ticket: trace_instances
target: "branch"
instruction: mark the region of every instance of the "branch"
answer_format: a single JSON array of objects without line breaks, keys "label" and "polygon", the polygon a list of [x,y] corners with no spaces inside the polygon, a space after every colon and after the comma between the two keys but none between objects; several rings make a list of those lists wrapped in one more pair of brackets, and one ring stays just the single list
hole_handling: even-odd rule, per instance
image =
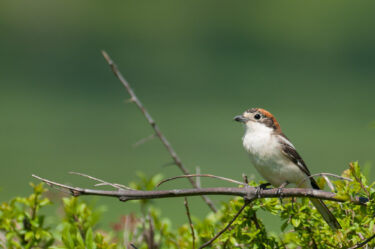
[{"label": "branch", "polygon": [[[311,178],[314,178],[316,176],[321,176],[330,184],[332,184],[327,177],[328,176],[334,177],[339,179],[341,180],[352,181],[352,179],[345,177],[337,175],[330,173],[317,173],[309,176],[307,176],[297,184],[297,186],[301,186],[301,184],[305,182],[307,180]],[[331,190],[333,187],[331,188],[330,186]]]},{"label": "branch", "polygon": [[133,189],[128,187],[120,184],[114,183],[110,183],[98,178],[93,177],[82,173],[74,172],[68,172],[71,174],[77,175],[88,178],[95,181],[99,182],[100,183],[93,185],[96,186],[111,186],[116,189],[122,189],[135,190]]},{"label": "branch", "polygon": [[131,243],[132,244],[130,244],[132,248],[137,249],[138,249],[135,245]]},{"label": "branch", "polygon": [[[130,102],[134,102],[143,114],[148,122],[154,130],[155,133],[159,138],[168,151],[174,162],[179,169],[186,175],[190,175],[190,173],[185,167],[177,154],[169,142],[156,124],[154,120],[148,112],[140,101],[127,81],[118,69],[117,65],[113,62],[109,55],[105,51],[101,51],[104,57],[111,68],[111,69],[115,75],[124,86],[130,95],[131,97]],[[205,201],[212,211],[216,212],[217,210],[213,203],[210,199],[205,196],[202,196],[203,200]],[[195,180],[189,177],[188,179],[194,188],[199,188]]]},{"label": "branch", "polygon": [[247,185],[245,183],[241,182],[231,179],[225,177],[217,176],[209,174],[190,174],[192,175],[187,175],[177,176],[165,179],[158,183],[157,186],[158,187],[162,184],[166,182],[180,178],[200,177],[205,177],[214,178],[229,182],[238,184],[243,186]]},{"label": "branch", "polygon": [[194,228],[191,217],[187,197],[184,198],[184,203],[186,211],[187,217],[188,217],[189,225],[191,230],[192,238],[192,249],[195,249],[195,237]]},{"label": "branch", "polygon": [[135,143],[133,145],[134,148],[139,146],[155,138],[155,134],[151,134],[151,135],[145,138],[141,139]]},{"label": "branch", "polygon": [[[147,191],[135,190],[119,189],[115,191],[105,190],[99,190],[76,187],[71,186],[59,183],[34,175],[31,176],[46,183],[50,186],[54,187],[64,192],[69,192],[72,196],[88,195],[116,197],[121,201],[151,199],[170,198],[191,196],[214,195],[239,196],[247,199],[258,198],[303,197],[308,197],[339,202],[345,202],[349,200],[337,197],[335,193],[312,189],[296,188],[289,188],[283,189],[282,194],[277,188],[260,190],[259,192],[257,187],[246,186],[246,188],[220,187],[213,188],[187,189],[159,190]],[[360,198],[356,197],[352,197],[351,202],[358,205],[363,205],[366,203]]]},{"label": "branch", "polygon": [[368,243],[373,239],[375,238],[375,234],[365,240],[359,243],[352,247],[348,248],[349,249],[353,249],[360,248],[367,244]]}]

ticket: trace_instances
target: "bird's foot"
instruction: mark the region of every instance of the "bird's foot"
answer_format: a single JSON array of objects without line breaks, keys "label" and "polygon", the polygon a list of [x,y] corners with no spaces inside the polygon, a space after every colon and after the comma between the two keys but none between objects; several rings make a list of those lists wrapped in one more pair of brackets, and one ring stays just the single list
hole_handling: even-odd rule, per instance
[{"label": "bird's foot", "polygon": [[260,184],[260,185],[256,187],[256,194],[257,198],[260,198],[261,196],[261,191],[267,189],[267,187],[271,185],[270,183],[264,183]]},{"label": "bird's foot", "polygon": [[282,205],[283,192],[283,190],[289,183],[289,182],[285,182],[281,184],[277,189],[277,195],[279,195],[279,198]]},{"label": "bird's foot", "polygon": [[291,200],[292,210],[294,210],[294,207],[295,197],[292,197]]}]

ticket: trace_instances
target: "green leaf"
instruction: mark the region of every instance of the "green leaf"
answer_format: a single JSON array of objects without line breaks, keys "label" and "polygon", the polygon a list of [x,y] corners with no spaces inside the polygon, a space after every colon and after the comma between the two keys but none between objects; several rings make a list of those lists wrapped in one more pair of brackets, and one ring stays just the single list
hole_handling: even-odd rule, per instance
[{"label": "green leaf", "polygon": [[96,248],[95,243],[93,239],[93,233],[91,228],[89,228],[86,233],[85,244],[86,244],[86,248],[89,249],[94,249]]},{"label": "green leaf", "polygon": [[284,231],[288,225],[288,222],[284,222],[281,227],[281,230]]},{"label": "green leaf", "polygon": [[301,223],[301,220],[298,218],[292,218],[291,220],[292,224],[294,227],[298,227]]},{"label": "green leaf", "polygon": [[68,225],[63,231],[62,236],[62,240],[65,246],[69,249],[74,249],[74,242],[69,230],[69,229]]},{"label": "green leaf", "polygon": [[76,235],[77,236],[75,236],[79,246],[82,248],[86,247],[85,246],[85,243],[84,242],[81,234],[79,230],[77,228]]}]

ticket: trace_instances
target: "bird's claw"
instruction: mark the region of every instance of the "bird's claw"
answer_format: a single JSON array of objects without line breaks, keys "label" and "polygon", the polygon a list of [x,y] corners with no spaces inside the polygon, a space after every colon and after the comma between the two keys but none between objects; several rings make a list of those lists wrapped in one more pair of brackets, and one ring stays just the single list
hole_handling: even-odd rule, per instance
[{"label": "bird's claw", "polygon": [[284,183],[280,185],[277,189],[277,192],[276,192],[279,197],[281,204],[282,204],[283,193],[283,189],[289,184],[288,182],[284,182]]},{"label": "bird's claw", "polygon": [[267,189],[267,187],[271,185],[270,183],[264,183],[260,184],[260,185],[256,187],[256,191],[255,195],[256,193],[257,198],[260,198],[261,196],[261,191]]}]

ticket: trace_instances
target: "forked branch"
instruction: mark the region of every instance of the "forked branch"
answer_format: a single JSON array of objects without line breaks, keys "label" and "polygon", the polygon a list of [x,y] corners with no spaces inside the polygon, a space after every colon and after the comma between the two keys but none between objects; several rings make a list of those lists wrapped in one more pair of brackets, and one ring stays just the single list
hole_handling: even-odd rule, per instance
[{"label": "forked branch", "polygon": [[[138,107],[145,117],[147,121],[153,129],[156,135],[161,141],[168,151],[173,160],[175,165],[186,175],[190,175],[190,173],[184,165],[170,143],[163,134],[159,128],[154,120],[149,113],[145,108],[125,78],[119,70],[117,66],[106,52],[102,51],[103,55],[110,67],[112,71],[119,80],[124,86],[128,92],[130,96],[130,102],[135,103],[137,107]],[[211,200],[207,196],[202,196],[203,200],[205,201],[212,211],[216,212],[217,209]],[[193,178],[188,178],[191,184],[195,188],[199,188],[196,182]]]}]

